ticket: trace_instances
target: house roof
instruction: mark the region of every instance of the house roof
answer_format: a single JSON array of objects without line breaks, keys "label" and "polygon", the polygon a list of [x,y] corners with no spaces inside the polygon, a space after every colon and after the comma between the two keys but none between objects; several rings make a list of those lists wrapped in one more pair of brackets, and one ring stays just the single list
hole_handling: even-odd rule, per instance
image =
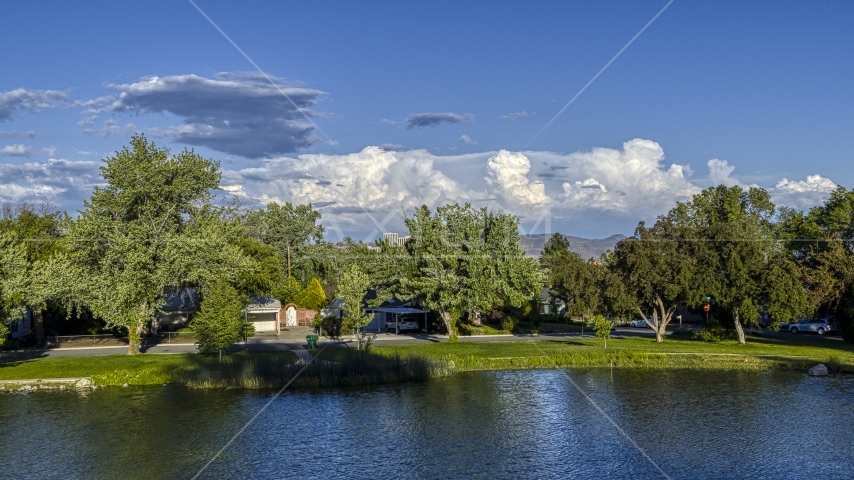
[{"label": "house roof", "polygon": [[164,305],[159,308],[160,311],[166,313],[170,312],[189,311],[199,311],[200,298],[197,289],[194,287],[190,287],[177,292],[171,292],[167,294],[164,300]]},{"label": "house roof", "polygon": [[[408,300],[403,300],[393,297],[381,303],[378,307],[395,307],[410,306],[413,302]],[[377,293],[377,289],[373,288],[368,290],[362,301],[363,307],[367,308],[371,307],[370,306],[369,302],[376,299],[378,297]]]},{"label": "house roof", "polygon": [[248,312],[263,310],[277,310],[281,309],[281,302],[273,297],[264,296],[264,297],[253,296],[250,301],[250,303],[245,307]]}]

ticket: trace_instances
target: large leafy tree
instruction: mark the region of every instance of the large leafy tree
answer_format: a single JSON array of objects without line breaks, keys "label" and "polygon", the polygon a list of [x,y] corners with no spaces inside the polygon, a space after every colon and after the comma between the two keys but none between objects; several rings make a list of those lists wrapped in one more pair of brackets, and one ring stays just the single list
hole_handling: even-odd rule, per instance
[{"label": "large leafy tree", "polygon": [[241,272],[236,285],[242,295],[272,295],[288,286],[276,248],[248,237],[241,236],[235,242],[241,249],[243,253],[254,260],[257,268]]},{"label": "large leafy tree", "polygon": [[607,278],[608,282],[606,291],[616,310],[624,311],[630,306],[634,306],[636,311],[655,332],[657,342],[663,342],[666,327],[671,320],[676,309],[690,300],[695,293],[692,287],[695,271],[695,265],[683,237],[683,233],[666,218],[661,218],[649,229],[642,221],[635,230],[634,236],[620,241],[615,248],[612,258],[613,263],[610,268],[617,278]]},{"label": "large leafy tree", "polygon": [[601,285],[604,269],[596,262],[586,261],[578,254],[569,250],[571,244],[562,234],[556,234],[551,236],[546,243],[540,260],[541,264],[547,271],[550,288],[553,296],[562,300],[566,305],[566,315],[571,316],[588,316],[593,314],[600,305],[601,297]]},{"label": "large leafy tree", "polygon": [[293,276],[304,284],[308,284],[311,278],[318,277],[327,281],[338,272],[336,259],[339,253],[333,244],[323,241],[324,227],[318,223],[322,217],[320,212],[312,208],[311,204],[284,204],[270,203],[263,209],[251,211],[243,219],[250,236],[276,248],[285,276]]},{"label": "large leafy tree", "polygon": [[110,325],[127,328],[130,354],[138,351],[141,332],[168,292],[189,285],[212,285],[218,280],[235,280],[241,272],[254,269],[254,263],[234,242],[242,231],[240,227],[221,218],[217,209],[211,206],[211,190],[218,187],[220,176],[217,163],[185,149],[175,156],[139,135],[132,138],[130,148],[126,147],[104,161],[101,171],[106,183],[105,187],[96,187],[77,221],[72,224],[67,237],[70,254],[65,269],[70,288],[83,298],[94,314],[102,318]]},{"label": "large leafy tree", "polygon": [[477,210],[468,205],[453,204],[437,208],[434,216],[426,205],[416,210],[413,217],[405,220],[412,239],[402,247],[389,248],[383,257],[393,265],[385,269],[386,280],[380,291],[380,299],[391,295],[414,300],[421,306],[437,313],[451,338],[456,338],[456,323],[462,314],[469,312],[485,312],[494,305],[518,307],[536,297],[542,282],[537,263],[520,249],[518,241],[518,223],[515,217],[504,214],[495,214],[484,209]]},{"label": "large leafy tree", "polygon": [[[0,231],[0,324],[4,325],[14,321],[18,321],[25,313],[24,300],[25,293],[30,286],[28,271],[27,254],[24,244],[9,231]],[[5,339],[5,335],[9,331],[6,331],[0,339],[0,345]]]},{"label": "large leafy tree", "polygon": [[714,302],[730,312],[739,343],[746,343],[743,326],[755,324],[764,308],[770,315],[773,326],[795,318],[811,309],[803,286],[801,272],[775,237],[773,224],[775,208],[767,192],[760,188],[727,187],[722,185],[708,188],[695,196],[691,202],[678,204],[668,215],[670,221],[694,233],[690,243],[698,267],[693,300],[697,304],[700,292],[710,295]]},{"label": "large leafy tree", "polygon": [[43,311],[52,299],[45,285],[47,278],[46,266],[51,259],[61,251],[62,224],[67,222],[67,218],[55,211],[50,203],[36,205],[25,202],[15,206],[5,205],[0,220],[0,231],[6,234],[8,240],[19,244],[7,254],[16,255],[23,251],[23,256],[14,271],[27,286],[18,292],[17,301],[22,302],[32,309],[35,334],[37,338],[44,338]]},{"label": "large leafy tree", "polygon": [[835,315],[840,322],[842,336],[847,342],[854,343],[854,251],[854,244],[851,240],[854,236],[854,191],[849,191],[839,186],[822,205],[814,207],[806,213],[788,209],[781,211],[779,229],[782,238],[787,240],[789,249],[803,270],[808,287],[807,294],[814,305],[826,313]]}]

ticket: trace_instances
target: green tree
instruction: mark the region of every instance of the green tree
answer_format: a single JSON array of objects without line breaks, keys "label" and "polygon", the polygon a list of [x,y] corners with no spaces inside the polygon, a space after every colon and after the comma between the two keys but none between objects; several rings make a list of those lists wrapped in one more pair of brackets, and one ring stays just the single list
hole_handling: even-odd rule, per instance
[{"label": "green tree", "polygon": [[781,237],[788,241],[788,249],[803,271],[807,286],[807,294],[814,306],[825,313],[837,317],[843,339],[850,343],[854,343],[854,263],[854,243],[847,240],[854,236],[854,192],[839,186],[823,204],[815,207],[804,213],[790,209],[782,209],[778,225]]},{"label": "green tree", "polygon": [[641,317],[655,331],[657,343],[663,341],[666,327],[671,320],[676,308],[692,299],[694,275],[694,262],[681,231],[668,218],[660,218],[653,227],[647,228],[642,221],[636,229],[633,237],[621,240],[616,246],[613,255],[612,270],[620,279],[608,278],[610,284],[606,290],[606,295],[619,310],[631,305]]},{"label": "green tree", "polygon": [[599,306],[602,295],[601,284],[604,269],[594,261],[585,261],[579,254],[569,251],[570,243],[562,234],[554,234],[546,243],[540,262],[547,272],[552,296],[561,300],[565,303],[567,317],[591,315]]},{"label": "green tree", "polygon": [[236,285],[239,291],[245,295],[268,296],[282,288],[287,282],[281,266],[281,262],[275,247],[260,242],[247,237],[239,237],[234,243],[241,248],[243,254],[253,259],[257,266],[255,269],[241,272]]},{"label": "green tree", "polygon": [[373,336],[362,332],[361,328],[369,324],[373,319],[374,314],[366,314],[362,306],[362,301],[371,285],[368,275],[362,272],[357,265],[353,264],[344,273],[337,289],[337,297],[342,300],[346,309],[346,316],[343,321],[346,329],[356,334],[359,350],[369,350]]},{"label": "green tree", "polygon": [[27,253],[25,245],[10,232],[0,231],[0,323],[5,325],[20,320],[25,313],[24,301],[26,292],[30,286],[30,279],[28,273]]},{"label": "green tree", "polygon": [[598,314],[594,315],[590,318],[590,325],[594,330],[596,334],[599,338],[603,339],[604,343],[604,348],[607,348],[607,341],[610,337],[611,332],[613,327],[612,323],[602,315]]},{"label": "green tree", "polygon": [[542,267],[549,269],[561,263],[563,259],[574,254],[570,250],[570,242],[565,236],[559,233],[556,233],[549,237],[547,241],[545,242],[543,251],[541,252],[540,261]]},{"label": "green tree", "polygon": [[710,295],[715,303],[730,312],[739,343],[746,344],[743,325],[755,325],[763,308],[768,310],[774,327],[784,321],[793,320],[810,310],[801,272],[793,262],[786,250],[776,241],[774,221],[775,208],[767,192],[760,188],[727,187],[722,185],[708,188],[693,197],[691,202],[681,203],[668,214],[669,220],[693,232],[690,244],[695,261],[699,268],[692,291],[694,304],[698,304],[701,296]]},{"label": "green tree", "polygon": [[62,224],[68,221],[67,217],[55,211],[49,201],[38,205],[24,202],[15,206],[8,205],[4,206],[0,223],[0,232],[6,232],[13,241],[19,242],[25,253],[16,273],[22,276],[27,285],[20,292],[20,301],[31,308],[35,336],[40,339],[44,337],[43,311],[50,304],[56,305],[55,299],[50,296],[49,289],[45,287],[47,280],[46,264],[61,251]]},{"label": "green tree", "polygon": [[451,338],[456,339],[456,322],[462,314],[469,312],[486,312],[494,305],[519,307],[535,298],[543,281],[536,261],[524,254],[518,243],[518,220],[510,215],[489,213],[486,209],[476,210],[469,205],[454,204],[438,208],[434,216],[425,205],[416,210],[414,216],[406,220],[412,239],[402,247],[383,249],[386,266],[378,300],[392,296],[413,300],[422,307],[437,313]]},{"label": "green tree", "polygon": [[318,279],[313,278],[306,288],[301,291],[293,300],[294,303],[301,307],[319,311],[326,307],[327,303],[327,298]]},{"label": "green tree", "polygon": [[211,206],[211,190],[218,187],[220,176],[217,163],[186,150],[171,157],[167,149],[158,148],[140,135],[131,139],[131,148],[124,148],[105,160],[101,170],[107,185],[95,187],[80,216],[70,227],[66,239],[70,253],[65,260],[52,265],[56,278],[64,280],[63,287],[78,298],[83,298],[94,314],[104,319],[109,325],[127,328],[129,338],[129,353],[137,353],[142,329],[162,304],[166,293],[191,285],[211,285],[217,280],[235,280],[242,272],[255,269],[256,265],[235,242],[242,232],[240,225],[221,219],[219,210]]},{"label": "green tree", "polygon": [[614,271],[616,263],[616,258],[613,263],[609,264],[602,274],[600,284],[602,309],[614,317],[623,319],[627,321],[631,319],[638,310],[638,299],[630,293],[623,280],[623,278],[619,273]]},{"label": "green tree", "polygon": [[288,202],[282,205],[271,203],[263,209],[250,212],[245,216],[244,221],[250,236],[274,247],[277,251],[285,276],[293,276],[306,284],[310,278],[318,277],[328,281],[338,267],[336,260],[340,253],[333,244],[323,241],[324,228],[318,223],[322,217],[319,211],[313,209],[311,204],[294,205]]},{"label": "green tree", "polygon": [[292,303],[299,294],[304,288],[297,279],[293,277],[289,277],[286,281],[275,290],[272,294],[283,304]]},{"label": "green tree", "polygon": [[192,321],[192,325],[197,344],[200,351],[218,351],[220,363],[222,360],[222,351],[231,345],[239,341],[243,336],[246,322],[244,316],[244,304],[238,291],[227,282],[223,281],[218,281],[209,288],[204,290],[199,312]]}]

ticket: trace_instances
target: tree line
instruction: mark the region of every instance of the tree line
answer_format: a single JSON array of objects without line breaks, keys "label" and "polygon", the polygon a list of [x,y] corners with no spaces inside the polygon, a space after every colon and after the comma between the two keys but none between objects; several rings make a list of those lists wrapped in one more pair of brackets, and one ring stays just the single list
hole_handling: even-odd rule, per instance
[{"label": "tree line", "polygon": [[251,295],[269,295],[319,310],[327,303],[320,280],[333,281],[341,269],[335,262],[336,246],[324,240],[319,213],[309,205],[271,204],[262,209],[247,208],[238,202],[217,204],[213,193],[222,179],[219,164],[188,149],[174,155],[140,135],[132,138],[130,144],[106,159],[100,170],[105,184],[95,187],[76,218],[43,205],[24,204],[3,207],[0,232],[0,326],[22,319],[26,308],[31,309],[37,337],[43,336],[43,315],[100,319],[104,324],[128,334],[131,353],[138,351],[141,334],[169,294],[195,286],[202,297],[202,310],[217,312],[200,318],[229,317],[224,325],[237,324],[235,304],[245,305]]},{"label": "tree line", "polygon": [[854,342],[854,327],[851,320],[854,307],[854,247],[851,240],[854,227],[854,192],[838,187],[826,202],[805,212],[774,205],[765,189],[754,187],[746,189],[721,185],[705,189],[687,202],[680,203],[649,226],[641,221],[632,236],[621,241],[597,260],[585,260],[570,251],[567,240],[559,234],[549,238],[540,261],[547,270],[552,293],[566,304],[567,315],[590,315],[597,313],[625,318],[643,318],[655,331],[657,340],[662,342],[665,329],[677,309],[684,306],[698,308],[708,300],[721,323],[733,329],[740,344],[745,344],[745,329],[758,327],[762,318],[764,326],[777,330],[782,323],[813,315],[835,317],[845,341]]},{"label": "tree line", "polygon": [[376,292],[375,304],[393,298],[409,300],[432,313],[452,339],[463,326],[496,312],[522,316],[537,316],[543,287],[564,305],[567,317],[645,318],[660,340],[679,306],[697,307],[709,296],[721,320],[730,324],[743,344],[745,331],[765,315],[773,327],[807,314],[834,314],[842,323],[845,340],[854,340],[850,319],[854,301],[854,253],[850,240],[854,223],[854,193],[839,187],[827,202],[806,212],[775,207],[764,189],[717,186],[707,189],[658,218],[650,227],[642,221],[633,234],[597,260],[586,260],[571,251],[563,235],[551,236],[538,262],[519,247],[518,220],[512,215],[455,204],[434,209],[419,207],[404,221],[412,239],[398,246],[378,240],[375,247],[345,239],[337,244],[325,240],[320,213],[309,205],[271,204],[259,209],[234,201],[222,203],[213,196],[222,179],[218,163],[187,150],[174,154],[141,136],[133,136],[129,145],[103,161],[104,184],[95,188],[76,218],[41,205],[4,206],[0,226],[0,325],[18,320],[26,307],[31,309],[38,337],[43,315],[97,319],[128,334],[131,352],[137,351],[143,331],[169,294],[194,286],[203,298],[196,335],[214,338],[212,345],[226,344],[246,332],[237,315],[252,295],[266,295],[319,310],[328,301],[321,285],[335,286],[346,307],[345,328],[356,332],[370,320],[358,301],[370,287]]}]

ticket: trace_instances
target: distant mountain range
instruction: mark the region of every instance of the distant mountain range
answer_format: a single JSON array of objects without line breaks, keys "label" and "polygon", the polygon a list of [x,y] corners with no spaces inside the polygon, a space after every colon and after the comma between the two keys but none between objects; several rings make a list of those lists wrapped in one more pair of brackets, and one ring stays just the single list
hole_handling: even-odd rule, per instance
[{"label": "distant mountain range", "polygon": [[[586,260],[592,258],[598,259],[601,254],[608,250],[613,250],[617,242],[627,237],[621,234],[617,234],[603,239],[589,239],[572,236],[564,236],[570,241],[570,250],[578,254]],[[520,247],[529,255],[538,258],[542,251],[546,242],[553,234],[520,235]]]}]

